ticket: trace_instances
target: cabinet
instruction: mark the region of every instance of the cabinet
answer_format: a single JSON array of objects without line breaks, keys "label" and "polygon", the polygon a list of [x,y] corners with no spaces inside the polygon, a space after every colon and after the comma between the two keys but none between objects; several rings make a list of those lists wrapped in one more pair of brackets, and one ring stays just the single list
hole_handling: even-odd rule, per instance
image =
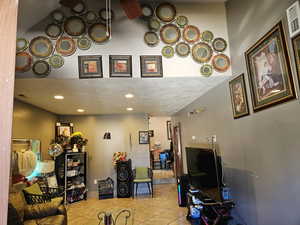
[{"label": "cabinet", "polygon": [[76,153],[70,152],[72,153],[67,153],[63,154],[56,158],[56,173],[58,185],[64,188],[64,196],[65,204],[73,203],[87,198],[87,153],[85,152],[80,153],[80,152]]}]

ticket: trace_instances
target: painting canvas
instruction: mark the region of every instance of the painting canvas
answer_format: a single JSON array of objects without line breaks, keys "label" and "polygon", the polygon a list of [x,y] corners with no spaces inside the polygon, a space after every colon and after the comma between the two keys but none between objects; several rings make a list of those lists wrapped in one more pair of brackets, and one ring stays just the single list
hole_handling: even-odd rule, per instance
[{"label": "painting canvas", "polygon": [[293,41],[293,47],[295,59],[296,62],[297,72],[299,84],[300,84],[300,34],[298,35],[297,36],[293,38],[292,43]]},{"label": "painting canvas", "polygon": [[110,77],[132,77],[132,56],[128,55],[111,55],[109,59],[110,61]]},{"label": "painting canvas", "polygon": [[162,61],[162,57],[160,56],[152,56],[148,55],[150,56],[142,56],[140,57],[141,63],[141,76],[142,78],[151,77],[163,77]]},{"label": "painting canvas", "polygon": [[102,56],[92,55],[88,56],[78,56],[79,73],[79,77],[80,79],[89,78],[101,78],[103,77],[102,66]]},{"label": "painting canvas", "polygon": [[295,98],[295,92],[287,50],[281,21],[264,36],[248,50],[245,54],[246,59],[253,104],[253,110],[257,111],[279,103]]},{"label": "painting canvas", "polygon": [[171,140],[172,138],[172,128],[171,121],[167,121],[167,134],[168,140]]},{"label": "painting canvas", "polygon": [[56,139],[59,136],[70,137],[73,132],[73,124],[71,123],[56,123]]},{"label": "painting canvas", "polygon": [[233,113],[233,117],[236,119],[244,116],[249,115],[249,110],[247,98],[245,83],[244,78],[244,74],[242,74],[240,75],[229,82],[229,85],[231,98]]},{"label": "painting canvas", "polygon": [[139,131],[139,144],[149,144],[149,135],[148,131]]}]

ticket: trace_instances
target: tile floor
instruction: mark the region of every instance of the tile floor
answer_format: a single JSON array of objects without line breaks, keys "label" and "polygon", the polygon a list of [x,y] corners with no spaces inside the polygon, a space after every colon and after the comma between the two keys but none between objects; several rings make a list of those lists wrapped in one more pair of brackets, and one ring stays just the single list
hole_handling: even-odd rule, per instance
[{"label": "tile floor", "polygon": [[[177,193],[175,184],[160,184],[158,185],[154,185],[154,198],[152,198],[148,195],[141,195],[134,199],[128,198],[121,199],[119,198],[100,200],[94,198],[79,202],[68,206],[68,217],[69,225],[98,225],[99,221],[97,218],[97,214],[102,211],[111,212],[115,212],[122,209],[131,209],[134,214],[134,220],[131,224],[138,225],[189,225],[185,218],[187,210],[178,206],[177,201]],[[124,225],[125,222],[116,224],[119,225]]]}]

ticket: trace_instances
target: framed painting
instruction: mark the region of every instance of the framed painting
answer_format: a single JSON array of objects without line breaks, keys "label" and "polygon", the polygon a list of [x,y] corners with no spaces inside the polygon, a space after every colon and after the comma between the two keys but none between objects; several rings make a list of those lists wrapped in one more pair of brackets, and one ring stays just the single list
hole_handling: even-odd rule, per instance
[{"label": "framed painting", "polygon": [[171,140],[172,138],[172,126],[171,121],[167,121],[167,134],[168,140]]},{"label": "framed painting", "polygon": [[130,55],[111,55],[109,56],[110,70],[110,77],[126,77],[124,78],[132,77],[132,56]]},{"label": "framed painting", "polygon": [[145,56],[140,56],[141,70],[141,77],[144,78],[150,78],[163,77],[162,58],[161,56],[155,55],[149,55]]},{"label": "framed painting", "polygon": [[282,23],[281,21],[277,24],[245,53],[250,86],[251,90],[253,110],[255,112],[266,108],[295,98],[295,91],[286,44]]},{"label": "framed painting", "polygon": [[69,137],[70,137],[73,132],[73,123],[62,123],[58,122],[57,124],[56,122],[56,131],[55,129],[56,139],[60,136]]},{"label": "framed painting", "polygon": [[79,75],[80,80],[81,79],[92,78],[101,78],[103,77],[102,62],[102,56],[98,55],[88,55],[86,56],[78,56]]},{"label": "framed painting", "polygon": [[294,54],[295,58],[295,62],[297,71],[297,75],[299,84],[300,86],[300,34],[299,34],[292,39]]},{"label": "framed painting", "polygon": [[147,131],[139,131],[139,144],[149,144],[149,132]]},{"label": "framed painting", "polygon": [[154,137],[154,130],[150,130],[148,131],[149,137]]},{"label": "framed painting", "polygon": [[246,88],[244,77],[244,74],[241,74],[229,82],[229,86],[231,99],[233,114],[234,119],[236,119],[244,116],[249,115],[249,109],[247,97]]}]

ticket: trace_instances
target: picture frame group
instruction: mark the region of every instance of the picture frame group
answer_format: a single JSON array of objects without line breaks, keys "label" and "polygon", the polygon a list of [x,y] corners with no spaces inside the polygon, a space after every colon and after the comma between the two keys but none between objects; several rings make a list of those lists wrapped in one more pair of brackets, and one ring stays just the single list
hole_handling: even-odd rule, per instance
[{"label": "picture frame group", "polygon": [[[86,55],[84,56],[78,56],[79,79],[98,78],[103,78],[102,55]],[[133,73],[132,64],[132,55],[109,55],[109,78],[132,78],[132,71]],[[141,78],[162,78],[163,76],[162,55],[141,55],[140,58],[140,62]]]}]

